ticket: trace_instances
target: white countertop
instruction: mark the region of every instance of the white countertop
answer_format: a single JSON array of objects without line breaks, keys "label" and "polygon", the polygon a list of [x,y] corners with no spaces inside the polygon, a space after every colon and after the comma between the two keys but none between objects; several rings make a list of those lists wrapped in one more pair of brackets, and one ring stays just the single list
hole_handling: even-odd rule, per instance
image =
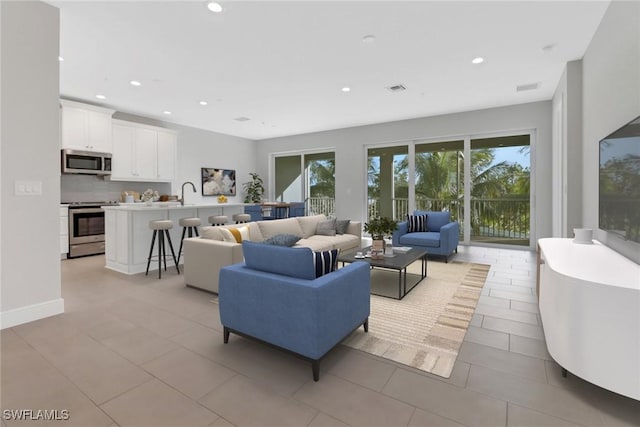
[{"label": "white countertop", "polygon": [[105,211],[109,210],[120,211],[138,211],[161,210],[171,210],[194,209],[214,208],[237,207],[250,205],[254,205],[251,203],[228,203],[192,204],[186,204],[183,206],[178,202],[154,202],[150,205],[143,203],[121,203],[117,206],[101,206]]},{"label": "white countertop", "polygon": [[640,289],[640,266],[597,241],[592,244],[582,244],[574,242],[573,239],[549,238],[544,238],[538,240],[544,259],[551,268],[562,275],[577,278],[586,282],[598,283],[625,288]]}]

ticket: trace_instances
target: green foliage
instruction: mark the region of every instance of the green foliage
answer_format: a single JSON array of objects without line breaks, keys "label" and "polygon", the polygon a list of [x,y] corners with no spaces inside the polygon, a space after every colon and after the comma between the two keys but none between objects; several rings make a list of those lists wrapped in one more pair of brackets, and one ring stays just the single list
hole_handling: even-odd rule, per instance
[{"label": "green foliage", "polygon": [[393,231],[397,229],[398,222],[394,220],[387,217],[376,217],[369,222],[365,222],[364,227],[364,231],[369,233],[374,240],[384,239],[385,236],[391,235]]},{"label": "green foliage", "polygon": [[256,173],[249,173],[253,180],[243,183],[243,187],[245,194],[244,203],[261,203],[265,190],[262,178]]}]

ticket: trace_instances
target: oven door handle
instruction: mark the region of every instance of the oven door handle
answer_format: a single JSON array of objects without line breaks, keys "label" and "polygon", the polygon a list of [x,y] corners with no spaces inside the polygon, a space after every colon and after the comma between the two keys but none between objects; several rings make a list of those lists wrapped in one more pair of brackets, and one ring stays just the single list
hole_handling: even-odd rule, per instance
[{"label": "oven door handle", "polygon": [[101,208],[69,208],[69,213],[71,214],[92,213],[99,213],[105,211]]}]

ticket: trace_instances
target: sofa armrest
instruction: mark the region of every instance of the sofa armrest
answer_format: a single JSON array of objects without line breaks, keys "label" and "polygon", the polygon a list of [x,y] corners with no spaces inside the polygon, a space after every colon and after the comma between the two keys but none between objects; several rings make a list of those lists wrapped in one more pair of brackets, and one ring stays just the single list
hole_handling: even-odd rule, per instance
[{"label": "sofa armrest", "polygon": [[392,244],[395,246],[400,246],[399,239],[402,235],[407,234],[408,230],[408,224],[407,220],[402,222],[398,223],[398,228],[393,232],[392,237]]},{"label": "sofa armrest", "polygon": [[362,233],[362,225],[360,221],[350,221],[345,234],[349,234],[354,235],[358,237],[361,237]]},{"label": "sofa armrest", "polygon": [[242,264],[225,267],[220,272],[219,308],[222,325],[317,360],[366,319],[370,312],[370,269],[368,263],[356,262],[314,280],[306,280],[253,270]]},{"label": "sofa armrest", "polygon": [[449,254],[454,251],[457,247],[459,242],[459,222],[453,221],[445,225],[440,228],[440,234],[441,246],[446,252],[444,253]]},{"label": "sofa armrest", "polygon": [[194,237],[185,239],[183,244],[184,258],[184,276],[185,284],[212,292],[218,293],[219,282],[218,278],[220,269],[225,266],[243,262],[242,245],[238,243],[226,242],[215,240]]}]

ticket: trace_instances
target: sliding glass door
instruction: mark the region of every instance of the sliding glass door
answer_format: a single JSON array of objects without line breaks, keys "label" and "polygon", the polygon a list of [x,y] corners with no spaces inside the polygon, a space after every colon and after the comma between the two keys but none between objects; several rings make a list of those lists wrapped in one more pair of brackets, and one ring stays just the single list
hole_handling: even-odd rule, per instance
[{"label": "sliding glass door", "polygon": [[470,240],[474,242],[495,243],[530,246],[530,135],[518,135],[505,137],[474,139],[470,140],[471,166],[470,229]]},{"label": "sliding glass door", "polygon": [[419,141],[404,145],[368,148],[367,153],[367,218],[386,216],[401,221],[406,219],[406,215],[414,210],[449,211],[452,218],[461,224],[461,242],[473,242],[529,246],[531,230],[530,175],[530,134],[485,138],[468,138],[445,141]]},{"label": "sliding glass door", "polygon": [[329,216],[335,216],[335,152],[322,152],[320,153],[307,153],[280,155],[276,155],[274,159],[274,168],[275,200],[283,202],[297,202],[304,201],[307,215],[322,214]]},{"label": "sliding glass door", "polygon": [[367,221],[376,217],[390,217],[400,221],[404,219],[409,211],[408,167],[408,145],[391,147],[373,148],[368,149],[367,165],[368,169],[367,202]]}]

